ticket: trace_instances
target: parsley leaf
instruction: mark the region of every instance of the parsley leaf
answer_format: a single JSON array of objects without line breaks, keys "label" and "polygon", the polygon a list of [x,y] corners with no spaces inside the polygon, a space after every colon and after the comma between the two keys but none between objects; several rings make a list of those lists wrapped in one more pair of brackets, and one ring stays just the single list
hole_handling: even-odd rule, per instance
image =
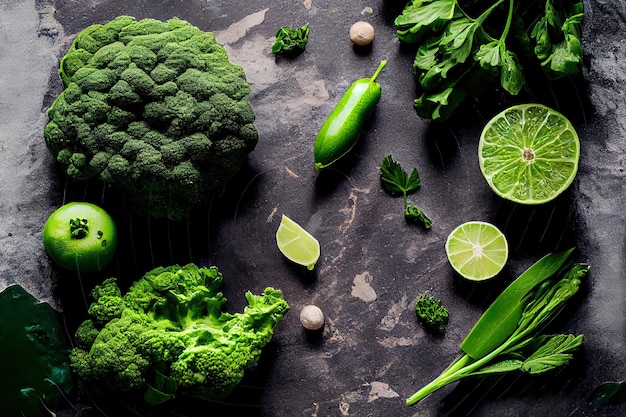
[{"label": "parsley leaf", "polygon": [[414,168],[409,176],[397,161],[395,161],[391,155],[387,155],[384,159],[380,167],[381,181],[384,189],[391,194],[400,194],[407,195],[417,190],[421,185],[421,181],[418,172],[416,168]]},{"label": "parsley leaf", "polygon": [[431,221],[422,210],[412,205],[408,204],[407,196],[417,190],[421,185],[421,181],[417,169],[414,167],[409,175],[396,160],[395,161],[391,155],[387,155],[384,159],[380,167],[380,178],[383,189],[391,195],[402,195],[404,204],[404,214],[406,220],[417,221],[421,222],[425,228],[429,229],[433,226]]},{"label": "parsley leaf", "polygon": [[418,85],[418,98],[413,102],[418,116],[436,120],[446,120],[464,100],[477,97],[490,87],[501,88],[511,95],[517,95],[524,85],[525,79],[534,68],[538,68],[549,81],[579,74],[582,66],[581,24],[583,17],[583,2],[579,0],[541,0],[531,3],[512,0],[471,1],[467,0],[413,0],[408,2],[400,15],[394,20],[398,39],[403,42],[416,44],[416,55],[412,65]]},{"label": "parsley leaf", "polygon": [[298,29],[291,29],[288,27],[283,27],[278,30],[276,34],[276,39],[272,47],[272,52],[276,54],[281,53],[298,53],[304,51],[308,40],[308,36],[310,32],[310,28],[305,25]]}]

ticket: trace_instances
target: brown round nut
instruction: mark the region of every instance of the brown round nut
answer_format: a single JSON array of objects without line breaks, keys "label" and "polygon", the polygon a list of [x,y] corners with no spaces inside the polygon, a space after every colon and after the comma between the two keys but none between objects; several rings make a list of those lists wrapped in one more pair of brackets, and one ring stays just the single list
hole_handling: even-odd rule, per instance
[{"label": "brown round nut", "polygon": [[324,317],[323,313],[320,308],[314,305],[307,305],[301,310],[300,315],[300,320],[304,328],[308,330],[318,330],[323,327],[324,323]]},{"label": "brown round nut", "polygon": [[349,33],[350,38],[354,44],[361,46],[368,45],[374,40],[374,36],[375,32],[373,26],[367,22],[363,21],[358,21],[351,26]]}]

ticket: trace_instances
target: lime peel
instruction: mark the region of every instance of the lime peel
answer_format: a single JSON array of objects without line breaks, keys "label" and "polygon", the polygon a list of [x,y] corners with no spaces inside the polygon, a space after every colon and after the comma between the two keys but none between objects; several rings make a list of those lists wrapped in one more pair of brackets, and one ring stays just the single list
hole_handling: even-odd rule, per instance
[{"label": "lime peel", "polygon": [[487,222],[471,221],[462,224],[454,229],[447,238],[445,248],[448,259],[451,265],[460,275],[469,280],[476,281],[482,281],[492,278],[502,270],[508,258],[508,244],[504,235],[497,227]]},{"label": "lime peel", "polygon": [[320,256],[320,245],[317,239],[308,232],[297,223],[283,214],[278,228],[276,234],[276,239],[277,245],[282,254],[288,259],[293,262],[300,265],[306,266],[308,270],[313,270]]}]

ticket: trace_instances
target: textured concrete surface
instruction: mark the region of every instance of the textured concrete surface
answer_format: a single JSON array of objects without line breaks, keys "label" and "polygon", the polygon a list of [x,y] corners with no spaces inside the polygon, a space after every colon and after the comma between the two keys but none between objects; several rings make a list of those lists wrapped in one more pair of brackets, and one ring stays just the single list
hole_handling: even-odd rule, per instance
[{"label": "textured concrete surface", "polygon": [[[258,365],[225,403],[201,406],[188,401],[175,410],[161,410],[160,415],[202,415],[232,412],[252,416],[613,416],[626,414],[624,406],[594,410],[585,398],[601,381],[626,379],[626,305],[624,141],[626,134],[626,7],[621,0],[585,0],[584,44],[586,59],[583,77],[548,87],[540,82],[530,85],[516,101],[538,100],[565,113],[579,130],[582,146],[580,172],[570,191],[548,206],[527,208],[510,205],[495,197],[482,179],[475,156],[481,125],[506,104],[500,97],[486,97],[464,109],[464,116],[441,128],[414,115],[413,52],[399,45],[392,23],[403,2],[386,1],[182,0],[144,1],[97,0],[0,0],[0,277],[0,287],[16,282],[65,312],[70,328],[85,315],[84,291],[108,273],[129,282],[156,265],[191,262],[217,265],[223,273],[229,312],[242,308],[244,290],[257,292],[270,285],[282,289],[292,307]],[[260,134],[259,144],[226,194],[182,224],[154,221],[134,216],[115,192],[95,183],[69,184],[58,170],[44,145],[45,110],[61,89],[57,73],[58,62],[76,33],[90,24],[103,22],[122,14],[166,20],[175,15],[217,35],[234,62],[244,67],[253,91],[251,97]],[[584,299],[559,320],[559,331],[585,334],[585,349],[574,366],[549,378],[506,378],[446,388],[409,409],[403,400],[438,374],[458,354],[458,344],[499,290],[544,253],[577,245],[579,258],[592,264]],[[107,207],[116,216],[124,244],[116,263],[101,276],[80,277],[56,270],[45,256],[39,237],[46,217],[64,201],[86,198]],[[352,81],[371,74],[383,58],[389,62],[379,79],[384,91],[380,103],[352,156],[327,173],[313,171],[312,145],[318,128]],[[511,242],[511,260],[499,280],[482,285],[468,285],[454,276],[442,250],[445,239],[454,226],[469,220],[486,220],[500,225]],[[430,232],[403,222],[401,202],[380,190],[378,164],[390,152],[405,167],[418,167],[423,187],[410,198],[432,218],[434,225]],[[288,263],[276,249],[274,236],[282,213],[299,222],[320,241],[323,256],[311,274]],[[436,338],[422,330],[411,308],[415,298],[425,290],[441,298],[450,310],[451,318],[446,335]],[[294,58],[275,57],[270,50],[276,30],[283,25],[295,27],[307,24],[312,28],[306,52]],[[347,37],[350,25],[357,20],[368,20],[377,30],[372,49],[355,50]],[[319,304],[328,319],[322,332],[310,335],[299,325],[298,312],[307,303]],[[128,411],[111,411],[98,404],[108,415],[135,415]]]}]

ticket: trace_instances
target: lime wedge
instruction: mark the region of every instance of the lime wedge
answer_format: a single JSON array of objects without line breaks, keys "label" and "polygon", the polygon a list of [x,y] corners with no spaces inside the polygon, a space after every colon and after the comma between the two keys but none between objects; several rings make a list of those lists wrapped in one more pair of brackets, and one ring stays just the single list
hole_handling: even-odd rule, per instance
[{"label": "lime wedge", "polygon": [[462,224],[453,230],[448,237],[445,246],[448,259],[453,268],[462,276],[468,280],[477,281],[487,280],[500,272],[506,263],[508,256],[508,246],[505,236],[497,227],[489,223],[477,221],[471,221]]},{"label": "lime wedge", "polygon": [[491,119],[484,128],[481,135],[478,149],[480,169],[492,190],[501,197],[517,203],[532,205],[545,203],[551,201],[569,187],[576,175],[580,153],[580,145],[578,135],[568,119],[556,111],[541,104],[523,104],[508,108]]},{"label": "lime wedge", "polygon": [[320,246],[318,241],[310,234],[298,224],[283,214],[281,221],[276,233],[276,241],[279,249],[287,259],[295,263],[301,265],[306,266],[308,270],[312,270],[320,256]]}]

